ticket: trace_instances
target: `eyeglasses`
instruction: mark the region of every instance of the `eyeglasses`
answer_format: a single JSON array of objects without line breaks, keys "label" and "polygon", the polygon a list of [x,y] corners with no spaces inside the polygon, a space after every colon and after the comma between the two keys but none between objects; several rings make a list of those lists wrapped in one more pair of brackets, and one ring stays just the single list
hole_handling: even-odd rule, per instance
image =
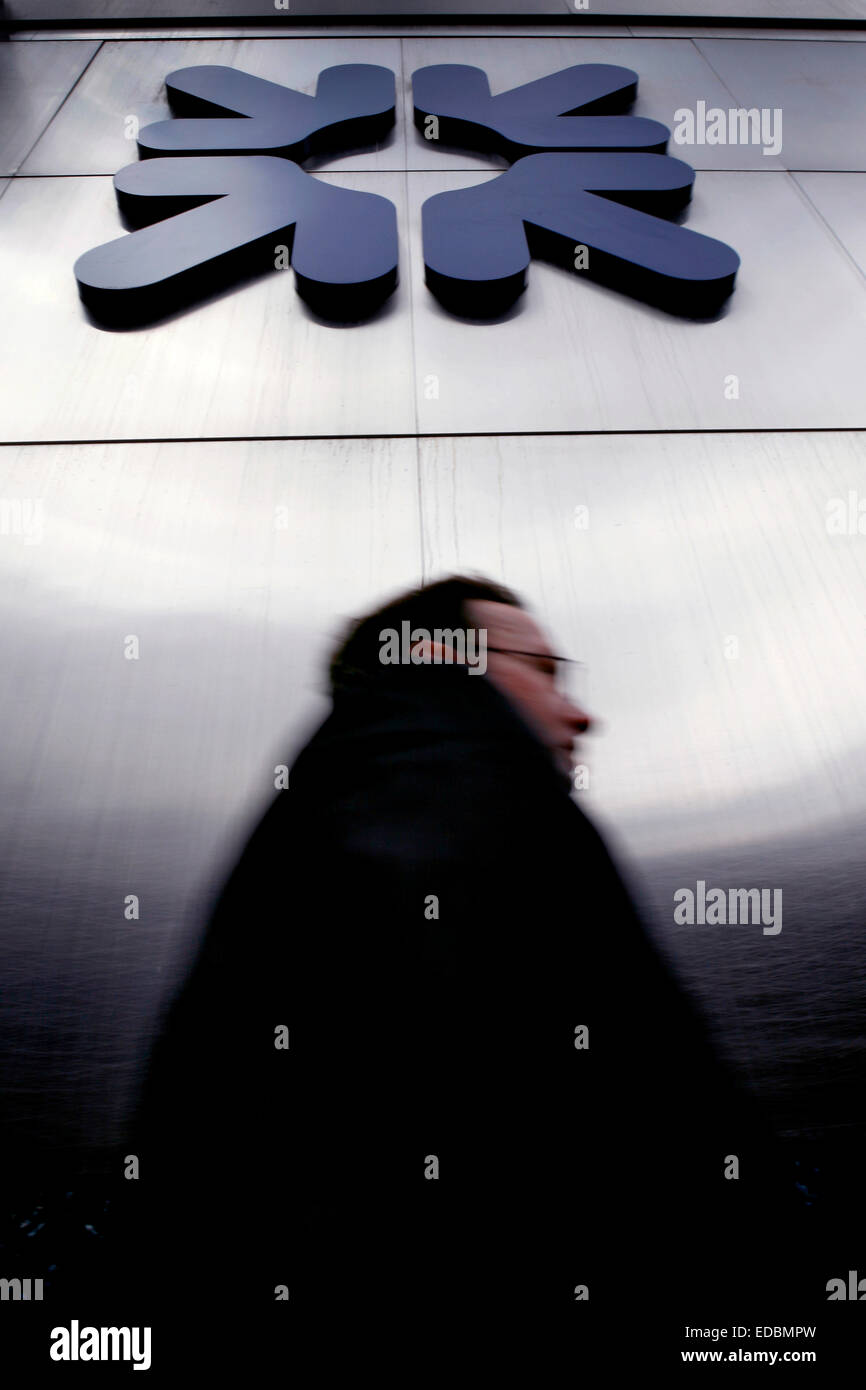
[{"label": "eyeglasses", "polygon": [[583,698],[583,691],[587,670],[585,663],[572,658],[544,652],[534,652],[517,649],[501,648],[487,645],[486,651],[528,658],[545,674],[552,675],[557,686],[567,697],[579,704]]}]

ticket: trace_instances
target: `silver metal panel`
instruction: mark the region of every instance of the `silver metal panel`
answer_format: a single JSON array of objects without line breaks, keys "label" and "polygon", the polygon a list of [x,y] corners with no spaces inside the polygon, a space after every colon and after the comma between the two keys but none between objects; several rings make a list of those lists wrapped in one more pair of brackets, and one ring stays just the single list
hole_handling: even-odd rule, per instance
[{"label": "silver metal panel", "polygon": [[[405,79],[405,119],[411,169],[485,169],[506,167],[506,160],[439,147],[427,139],[412,124],[411,73],[424,65],[458,63],[482,67],[487,73],[494,94],[579,63],[608,63],[633,68],[639,75],[638,96],[630,113],[662,121],[673,131],[676,112],[681,108],[695,109],[698,99],[727,110],[732,104],[729,91],[690,41],[648,40],[626,36],[610,38],[575,37],[490,42],[485,39],[406,39],[403,44]],[[781,166],[780,161],[764,155],[758,145],[677,145],[672,139],[669,152],[697,168],[768,169]]]},{"label": "silver metal panel", "polygon": [[[734,38],[797,39],[819,41],[864,41],[866,34],[862,29],[790,27],[764,23],[760,16],[740,27],[732,24],[696,25],[684,19],[666,24],[637,24],[630,26],[618,22],[607,24],[568,23],[534,26],[530,23],[505,26],[440,23],[428,26],[414,24],[401,27],[398,22],[367,25],[291,26],[291,38],[356,37],[511,37],[519,40],[528,37]],[[16,30],[9,35],[11,41],[95,39],[153,41],[228,38],[252,38],[287,37],[285,26],[205,26],[161,27],[148,25],[145,29],[100,28]]]},{"label": "silver metal panel", "polygon": [[95,41],[42,42],[37,49],[26,44],[0,43],[0,174],[13,174],[19,167],[98,49],[100,44]]},{"label": "silver metal panel", "polygon": [[[534,26],[530,23],[504,26],[438,23],[430,26],[414,25],[401,27],[398,23],[384,23],[373,28],[369,25],[313,27],[291,26],[292,38],[353,37],[501,37],[546,37],[731,38],[798,39],[820,41],[864,41],[866,34],[862,29],[791,27],[763,23],[759,16],[740,27],[731,24],[693,25],[684,20],[667,24],[574,24]],[[149,26],[145,29],[102,28],[17,30],[8,36],[13,41],[73,39],[128,40],[148,41],[169,39],[262,38],[286,36],[285,26],[259,26],[250,27],[184,26],[180,28]]]},{"label": "silver metal panel", "polygon": [[866,176],[857,174],[804,173],[796,175],[797,182],[826,223],[864,275],[866,275]]},{"label": "silver metal panel", "polygon": [[[760,21],[813,19],[822,23],[864,18],[864,0],[662,0],[592,0],[592,18],[645,16],[650,20],[670,17],[755,19]],[[317,17],[351,20],[361,15],[374,22],[425,15],[433,22],[439,16],[470,15],[493,20],[513,17],[518,22],[549,17],[555,24],[557,15],[575,13],[574,0],[476,0],[454,0],[425,3],[421,0],[380,0],[366,7],[357,0],[334,0],[326,5],[310,0],[292,0],[291,13],[316,22]],[[176,15],[177,0],[149,0],[149,4],[128,0],[7,0],[8,19],[19,24],[77,21],[81,24],[97,21],[120,24],[139,18],[154,23],[170,24]],[[198,7],[204,19],[235,18],[262,18],[262,0],[233,0],[229,5],[215,0],[185,1],[186,16],[194,18]]]},{"label": "silver metal panel", "polygon": [[[866,747],[863,718],[866,539],[855,531],[828,533],[828,505],[864,494],[866,439],[862,434],[814,434],[426,440],[421,447],[425,574],[475,567],[518,588],[553,629],[556,646],[588,663],[586,705],[602,722],[600,737],[586,736],[581,751],[590,785],[575,794],[625,859],[635,896],[654,934],[717,1026],[720,1043],[779,1127],[802,1133],[813,1125],[861,1124],[860,1085],[845,1084],[850,1061],[862,1052],[862,982],[854,963],[862,957],[863,837],[866,832]],[[700,880],[710,887],[771,887],[782,890],[782,932],[772,937],[754,926],[676,926],[673,893]],[[580,866],[575,864],[575,914],[581,912]]]},{"label": "silver metal panel", "polygon": [[776,40],[788,40],[792,39],[835,42],[844,41],[866,41],[866,31],[858,29],[830,29],[788,28],[762,25],[758,19],[752,26],[739,28],[727,25],[691,27],[687,24],[653,25],[634,26],[631,31],[637,37],[644,36],[649,37],[732,38]]},{"label": "silver metal panel", "polygon": [[738,106],[782,109],[784,138],[781,158],[787,169],[866,171],[866,48],[862,43],[786,42],[709,39],[695,42],[734,96]]},{"label": "silver metal panel", "polygon": [[[275,778],[323,711],[318,672],[341,623],[398,587],[455,568],[478,568],[513,585],[535,605],[561,645],[588,662],[588,704],[603,722],[602,737],[585,740],[586,807],[638,869],[639,900],[685,975],[724,1022],[727,1048],[756,1071],[769,1101],[799,1048],[812,1070],[837,1067],[831,1050],[850,1025],[839,1016],[860,936],[845,915],[863,884],[850,869],[862,844],[866,774],[861,712],[866,561],[862,535],[827,532],[828,503],[863,487],[866,441],[861,434],[426,440],[420,446],[420,495],[415,440],[121,445],[0,449],[0,499],[32,504],[30,530],[5,525],[0,540],[0,589],[7,657],[0,669],[3,707],[10,727],[2,833],[16,894],[1,909],[6,979],[25,995],[30,1046],[16,1059],[16,1116],[51,1143],[71,1138],[117,1143],[158,1003],[173,991],[212,893]],[[780,936],[671,931],[671,889],[697,876],[719,883],[783,885],[786,927]],[[787,1025],[795,1005],[798,1029],[781,1057],[764,1031],[779,1010]],[[822,1119],[840,1122],[844,1093],[829,1084]],[[140,897],[140,921],[122,916],[128,893]],[[138,660],[125,659],[131,636],[139,641]],[[815,1120],[799,1099],[796,1123]],[[822,986],[835,981],[827,1015]]]},{"label": "silver metal panel", "polygon": [[[723,314],[714,323],[682,320],[539,261],[531,264],[528,289],[503,321],[465,323],[442,311],[425,288],[418,286],[415,315],[419,415],[421,433],[849,427],[866,424],[862,366],[866,353],[866,296],[861,275],[790,177],[783,173],[707,172],[699,175],[686,226],[730,243],[742,257],[737,287]],[[469,186],[474,180],[462,174],[411,174],[412,264],[421,257],[420,208],[425,198],[445,189]],[[730,376],[737,376],[739,396],[734,398]]]},{"label": "silver metal panel", "polygon": [[[497,20],[554,18],[571,10],[569,0],[450,0],[449,4],[436,0],[377,0],[369,5],[355,0],[291,0],[291,13],[285,16],[286,28],[299,16],[314,22],[345,19],[349,22],[362,18],[374,23],[382,19],[407,17],[435,19],[442,14]],[[178,18],[178,0],[5,0],[8,22],[41,24],[102,21],[120,24],[140,20],[150,23],[171,23]],[[179,12],[185,18],[216,22],[247,19],[253,22],[275,17],[272,7],[266,0],[185,0]]]},{"label": "silver metal panel", "polygon": [[828,503],[865,490],[866,434],[823,434],[750,434],[421,440],[420,456],[425,575],[476,568],[523,591],[553,628],[559,649],[587,662],[587,703],[604,724],[600,738],[587,738],[588,803],[613,820],[640,853],[756,841],[866,814],[866,746],[863,711],[866,538],[828,532]]},{"label": "silver metal panel", "polygon": [[[274,793],[275,774],[325,711],[321,664],[346,620],[421,576],[415,440],[0,448],[0,600],[4,637],[0,700],[6,725],[5,793],[0,811],[5,866],[13,883],[0,908],[5,988],[24,1000],[27,1043],[12,1060],[15,1121],[53,1146],[68,1140],[116,1145],[161,999],[175,990],[208,902],[240,839]],[[123,917],[127,893],[140,898],[139,921]],[[130,638],[138,638],[138,659],[128,659]]]},{"label": "silver metal panel", "polygon": [[674,23],[679,15],[685,18],[753,20],[757,23],[796,21],[840,22],[866,19],[866,3],[862,0],[600,0],[599,5],[593,4],[592,12],[600,17],[620,15],[635,16],[645,15],[650,19],[670,18]]},{"label": "silver metal panel", "polygon": [[[537,26],[527,24],[500,26],[492,25],[476,26],[443,21],[436,25],[424,26],[415,24],[401,27],[398,22],[387,21],[375,26],[363,25],[291,26],[290,38],[352,37],[377,38],[461,35],[495,37],[534,37],[587,35],[620,36],[625,30],[621,24],[600,25],[548,24]],[[166,28],[149,26],[145,29],[102,28],[94,29],[17,31],[10,35],[11,40],[26,40],[54,38],[97,38],[105,40],[130,39],[149,41],[160,39],[189,39],[286,37],[286,25],[220,28],[214,26]]]},{"label": "silver metal panel", "polygon": [[[400,40],[327,38],[296,40],[286,36],[273,39],[222,39],[154,42],[138,40],[106,43],[81,84],[34,149],[22,170],[29,174],[112,173],[138,158],[134,127],[128,118],[133,117],[142,125],[171,117],[165,93],[165,78],[171,71],[187,66],[211,64],[231,66],[273,82],[283,83],[312,96],[321,69],[343,63],[369,62],[393,69],[399,90],[401,70]],[[347,170],[405,169],[405,132],[399,122],[384,146],[328,160],[319,160],[307,167]]]},{"label": "silver metal panel", "polygon": [[[403,175],[376,175],[374,190],[395,202],[402,237],[401,284],[377,317],[357,327],[336,327],[315,319],[296,293],[291,270],[273,272],[147,329],[110,333],[89,322],[78,296],[72,267],[78,254],[122,234],[110,178],[16,178],[0,202],[0,271],[5,285],[4,332],[0,339],[0,428],[5,441],[386,434],[415,431],[405,180]],[[371,189],[373,181],[364,174],[323,175],[347,187]]]},{"label": "silver metal panel", "polygon": [[[863,426],[864,299],[862,277],[817,212],[785,174],[705,174],[700,177],[688,226],[731,242],[744,258],[739,284],[725,314],[714,323],[685,322],[539,262],[532,264],[528,291],[504,322],[467,324],[440,311],[421,278],[420,207],[424,198],[445,188],[467,185],[467,175],[411,175],[412,241],[406,239],[405,181],[399,175],[336,175],[395,199],[403,234],[401,287],[377,320],[355,328],[333,328],[313,319],[295,293],[290,273],[270,275],[144,331],[109,334],[88,322],[76,293],[71,267],[77,254],[120,233],[109,179],[16,179],[0,201],[0,259],[8,289],[0,357],[3,437],[12,440],[389,433],[414,432],[413,382],[422,431],[749,428]],[[726,398],[726,377],[739,377],[739,398]],[[777,254],[778,227],[785,227],[785,257]]]}]

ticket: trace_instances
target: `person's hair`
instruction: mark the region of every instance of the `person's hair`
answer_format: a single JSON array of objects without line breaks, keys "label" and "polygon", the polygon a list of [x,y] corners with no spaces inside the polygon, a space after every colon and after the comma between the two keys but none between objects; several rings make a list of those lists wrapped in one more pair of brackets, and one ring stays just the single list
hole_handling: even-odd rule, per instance
[{"label": "person's hair", "polygon": [[409,622],[411,631],[421,627],[432,634],[435,629],[450,630],[465,628],[467,624],[466,603],[473,600],[490,601],[520,608],[525,606],[513,591],[482,576],[456,574],[406,591],[373,612],[353,621],[344,634],[330,661],[329,677],[332,693],[357,683],[386,678],[393,668],[380,660],[382,641],[380,634],[385,628],[400,633],[402,622]]}]

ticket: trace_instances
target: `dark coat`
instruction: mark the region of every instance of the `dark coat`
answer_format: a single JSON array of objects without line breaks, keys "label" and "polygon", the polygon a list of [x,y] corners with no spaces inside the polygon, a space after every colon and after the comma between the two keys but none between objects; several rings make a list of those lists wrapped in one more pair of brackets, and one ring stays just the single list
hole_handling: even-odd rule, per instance
[{"label": "dark coat", "polygon": [[[503,1310],[518,1318],[574,1307],[574,1288],[585,1283],[597,1304],[636,1280],[651,1253],[647,1296],[761,1195],[753,1183],[724,1181],[724,1156],[737,1153],[748,1174],[749,1121],[692,1008],[652,946],[604,844],[534,736],[490,682],[456,666],[400,668],[386,684],[342,692],[254,832],[221,895],[196,962],[154,1053],[140,1117],[141,1188],[149,1203],[146,1225],[167,1287],[174,1272],[182,1302],[195,1284],[231,1307],[273,1305],[275,1286],[288,1285],[294,1326],[322,1325],[347,1336],[382,1317],[418,1320],[430,1329]],[[290,1031],[287,1051],[273,1045],[280,1024]],[[589,1049],[575,1047],[575,1030],[589,1028]]]}]

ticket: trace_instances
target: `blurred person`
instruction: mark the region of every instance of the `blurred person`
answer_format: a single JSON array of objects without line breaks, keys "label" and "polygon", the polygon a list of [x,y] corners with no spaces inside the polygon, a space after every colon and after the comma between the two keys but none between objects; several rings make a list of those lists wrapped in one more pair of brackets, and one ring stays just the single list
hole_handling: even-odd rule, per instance
[{"label": "blurred person", "polygon": [[[549,1322],[584,1337],[583,1286],[593,1312],[632,1304],[675,1311],[694,1288],[698,1258],[723,1290],[734,1267],[723,1251],[731,1233],[773,1213],[754,1116],[715,1054],[702,1022],[648,936],[601,837],[570,794],[578,743],[593,721],[562,685],[563,658],[514,592],[481,578],[456,575],[405,593],[353,624],[330,661],[331,712],[303,750],[248,842],[216,903],[198,955],[153,1052],[134,1141],[141,1161],[139,1273],[159,1316],[174,1322],[180,1357],[196,1318],[218,1364],[267,1344],[289,1370],[301,1339],[317,1333],[321,1367],[357,1365],[359,1338],[378,1348],[380,1369],[394,1353],[396,1329],[412,1328],[444,1357],[464,1348],[490,1358],[492,1326],[507,1327],[501,1362],[539,1346],[537,1328]],[[724,1181],[724,1157],[739,1154],[742,1180]]]}]

